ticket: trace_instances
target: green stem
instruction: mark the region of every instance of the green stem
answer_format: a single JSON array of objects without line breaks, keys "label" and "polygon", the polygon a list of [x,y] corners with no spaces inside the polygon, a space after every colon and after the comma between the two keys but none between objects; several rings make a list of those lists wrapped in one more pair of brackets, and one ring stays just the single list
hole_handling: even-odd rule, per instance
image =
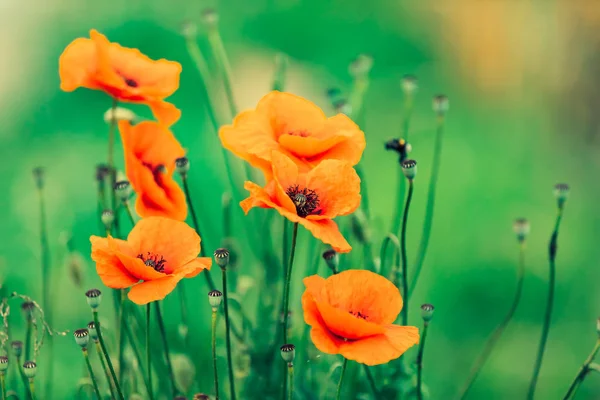
[{"label": "green stem", "polygon": [[272,89],[276,91],[283,91],[285,87],[285,80],[288,62],[287,56],[281,53],[276,55],[275,60],[275,69],[274,78],[272,86]]},{"label": "green stem", "polygon": [[417,367],[417,399],[422,400],[423,396],[422,391],[422,372],[423,366],[422,364],[425,345],[428,329],[429,323],[424,321],[424,326],[422,335],[419,347],[419,349],[416,361]]},{"label": "green stem", "polygon": [[5,378],[5,374],[6,373],[2,372],[0,374],[0,389],[2,397],[2,400],[6,400],[6,393]]},{"label": "green stem", "polygon": [[[289,260],[288,248],[289,242],[289,223],[287,219],[288,218],[282,217],[283,222],[282,253],[282,264]],[[284,276],[283,277],[285,282],[287,271],[287,269],[283,269],[283,272]]]},{"label": "green stem", "polygon": [[125,400],[115,372],[105,343],[103,338],[101,326],[98,315],[98,312],[94,310],[93,313],[93,317],[102,351],[109,367],[110,372],[117,392],[120,400]]},{"label": "green stem", "polygon": [[131,205],[129,201],[128,200],[124,200],[126,201],[123,201],[123,205],[126,210],[127,214],[132,225],[133,226],[135,226],[135,219],[133,215],[133,213],[131,209]]},{"label": "green stem", "polygon": [[342,387],[344,377],[347,367],[348,359],[344,358],[343,364],[342,365],[342,369],[340,375],[340,377],[337,388],[336,400],[340,400],[341,399]]},{"label": "green stem", "polygon": [[220,35],[218,29],[215,27],[208,32],[208,40],[217,63],[217,65],[220,70],[229,109],[231,116],[234,117],[237,113],[237,109],[233,92],[233,87],[231,77],[232,76],[230,64]]},{"label": "green stem", "polygon": [[212,313],[212,321],[211,325],[212,339],[212,348],[213,368],[214,374],[215,396],[215,400],[219,400],[219,389],[218,370],[217,365],[216,342],[216,335],[217,317],[217,313],[215,309]]},{"label": "green stem", "polygon": [[557,216],[553,233],[552,233],[549,245],[549,272],[548,293],[543,326],[536,359],[535,361],[533,373],[530,383],[527,396],[527,400],[533,400],[542,363],[549,331],[551,321],[554,297],[555,285],[555,260],[557,248],[557,242],[560,223],[562,219],[563,209],[562,205],[559,206]]},{"label": "green stem", "polygon": [[27,317],[26,327],[25,346],[25,360],[31,360],[31,342],[33,326],[32,315],[31,317],[30,312],[28,312]]},{"label": "green stem", "polygon": [[124,333],[125,329],[124,327],[125,323],[125,300],[126,296],[125,289],[120,289],[121,296],[121,300],[119,310],[118,340],[119,346],[118,361],[119,359],[119,381],[123,383],[123,379],[125,371],[125,363],[124,359],[125,347],[125,337]]},{"label": "green stem", "polygon": [[360,188],[362,197],[361,202],[361,206],[368,220],[369,216],[369,204],[368,189],[367,185],[366,176],[362,167],[360,164],[359,164],[354,167],[360,179]]},{"label": "green stem", "polygon": [[32,400],[36,400],[34,378],[29,378],[29,387],[30,399]]},{"label": "green stem", "polygon": [[425,215],[420,243],[415,264],[415,269],[413,277],[411,281],[410,289],[410,293],[414,292],[421,271],[428,247],[430,236],[435,204],[436,188],[441,162],[441,156],[443,140],[444,124],[444,117],[439,115],[438,120],[436,137],[433,158],[432,168],[429,183],[428,194]]},{"label": "green stem", "polygon": [[146,360],[149,390],[148,393],[150,399],[152,400],[154,399],[152,377],[151,351],[150,334],[150,319],[151,303],[146,304]]},{"label": "green stem", "polygon": [[17,361],[19,373],[21,379],[24,386],[24,390],[27,398],[30,398],[30,390],[28,384],[28,380],[24,372],[23,365],[22,360],[21,362],[21,357],[17,357]]},{"label": "green stem", "polygon": [[364,370],[371,389],[373,393],[373,399],[375,400],[379,397],[379,392],[376,385],[375,380],[368,366],[364,364],[363,363]]},{"label": "green stem", "polygon": [[171,361],[168,341],[165,327],[164,322],[161,311],[159,302],[154,302],[156,315],[162,340],[165,353],[165,357],[171,384],[172,397],[175,398],[178,394],[178,390],[176,386],[176,382]]},{"label": "green stem", "polygon": [[585,377],[590,370],[590,365],[593,361],[597,354],[600,349],[600,339],[598,339],[592,351],[580,369],[578,373],[571,384],[567,392],[563,398],[563,400],[568,400],[574,397],[575,392],[578,387],[583,381]]},{"label": "green stem", "polygon": [[406,326],[408,323],[408,288],[407,265],[406,238],[406,232],[408,217],[414,186],[412,178],[409,182],[408,192],[404,209],[402,223],[400,244],[401,243],[402,278],[402,284],[404,300],[404,305],[402,311],[402,324]]},{"label": "green stem", "polygon": [[100,344],[98,340],[95,340],[96,350],[97,350],[98,358],[100,359],[101,365],[105,375],[107,383],[108,384],[111,395],[111,399],[115,399],[116,397],[111,380],[110,374],[108,369],[104,358],[102,354],[102,350]]},{"label": "green stem", "polygon": [[83,351],[84,358],[90,375],[90,378],[92,381],[93,386],[98,400],[102,399],[98,385],[90,362],[88,352],[86,348],[84,348]]},{"label": "green stem", "polygon": [[282,320],[283,332],[283,343],[286,344],[288,343],[288,329],[289,307],[289,298],[293,264],[297,239],[298,227],[297,221],[293,226],[292,241],[289,260],[286,275],[284,290],[283,316]]},{"label": "green stem", "polygon": [[136,337],[133,336],[131,325],[127,324],[125,326],[125,332],[127,335],[128,340],[131,345],[139,367],[140,369],[140,373],[142,376],[147,393],[150,394],[151,390],[150,389],[151,386],[147,380],[147,375],[146,375],[143,367],[144,365],[141,353],[136,343]]},{"label": "green stem", "polygon": [[293,363],[288,363],[288,382],[289,380],[288,389],[288,394],[287,399],[289,400],[293,400],[294,394],[294,370]]},{"label": "green stem", "polygon": [[[392,280],[397,288],[400,283],[398,282],[397,275],[398,275],[397,271],[400,267],[401,247],[400,242],[398,238],[395,234],[388,233],[382,242],[380,253],[381,275],[385,277],[389,277],[390,273],[393,273]],[[394,269],[387,273],[387,248],[390,242],[392,243],[396,252],[396,257],[395,262],[393,265]]]},{"label": "green stem", "polygon": [[525,242],[520,242],[519,263],[517,274],[517,285],[514,298],[508,312],[486,343],[484,349],[475,362],[463,387],[458,398],[465,399],[467,395],[493,350],[508,325],[512,319],[520,301],[523,286],[525,263],[524,257],[525,255]]},{"label": "green stem", "polygon": [[226,336],[227,359],[228,365],[228,373],[231,399],[236,400],[235,384],[233,370],[232,354],[231,343],[231,334],[229,314],[228,296],[227,283],[227,279],[226,268],[222,268],[222,273],[223,295],[225,316]]},{"label": "green stem", "polygon": [[117,211],[117,205],[116,194],[114,188],[116,181],[116,168],[114,162],[114,151],[116,123],[115,113],[118,103],[118,99],[113,98],[111,109],[112,117],[109,125],[108,140],[108,152],[107,161],[109,169],[111,201],[110,206],[114,213],[114,219],[113,226],[116,237],[120,237],[119,228],[119,214]]}]

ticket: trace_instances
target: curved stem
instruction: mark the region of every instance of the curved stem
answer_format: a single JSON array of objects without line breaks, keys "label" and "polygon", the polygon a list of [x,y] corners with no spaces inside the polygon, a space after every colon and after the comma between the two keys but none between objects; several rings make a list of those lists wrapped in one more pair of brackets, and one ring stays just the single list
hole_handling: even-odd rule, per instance
[{"label": "curved stem", "polygon": [[152,377],[151,351],[150,336],[150,313],[151,303],[146,304],[146,360],[149,390],[148,391],[149,398],[152,400],[154,399]]},{"label": "curved stem", "polygon": [[95,342],[97,353],[101,363],[101,365],[105,375],[107,383],[108,384],[112,399],[116,398],[116,395],[113,388],[113,383],[112,385],[110,374],[103,356],[102,354],[102,350],[100,344],[98,340],[95,341]]},{"label": "curved stem", "polygon": [[558,209],[557,217],[554,230],[551,237],[549,245],[549,274],[548,293],[543,326],[536,359],[535,361],[533,373],[528,390],[527,399],[532,400],[534,396],[547,341],[551,321],[554,297],[555,283],[555,261],[557,246],[558,233],[562,216],[563,208],[561,204]]},{"label": "curved stem", "polygon": [[209,30],[208,37],[209,42],[221,73],[222,78],[228,105],[231,116],[234,117],[237,115],[237,109],[233,92],[232,77],[230,64],[220,35],[218,29],[215,27]]},{"label": "curved stem", "polygon": [[226,269],[222,267],[222,276],[224,308],[225,314],[226,336],[227,359],[228,363],[228,373],[231,399],[236,400],[235,384],[233,370],[232,354],[231,345],[231,333],[229,315],[228,297],[227,286],[227,278]]},{"label": "curved stem", "polygon": [[117,392],[119,400],[124,400],[124,397],[118,381],[106,346],[103,338],[101,326],[98,315],[98,312],[94,310],[93,313],[93,317],[102,351],[109,367],[110,372]]},{"label": "curved stem", "polygon": [[123,200],[123,205],[126,210],[127,214],[132,225],[133,226],[135,226],[135,221],[129,200],[125,200],[124,202]]},{"label": "curved stem", "polygon": [[366,364],[363,364],[364,370],[371,389],[373,393],[373,399],[375,400],[379,397],[379,392],[376,385],[375,380],[369,368]]},{"label": "curved stem", "polygon": [[410,205],[414,187],[413,180],[409,180],[408,192],[404,209],[402,223],[400,244],[401,243],[402,278],[402,293],[404,297],[404,304],[402,312],[402,324],[406,326],[408,323],[408,288],[407,265],[406,238],[406,230]]},{"label": "curved stem", "polygon": [[563,398],[563,400],[568,400],[574,397],[576,391],[579,386],[583,381],[585,377],[590,370],[590,365],[593,361],[596,355],[600,349],[600,339],[598,339],[592,351],[580,369],[578,373],[571,384],[567,392]]},{"label": "curved stem", "polygon": [[342,387],[344,377],[347,367],[348,359],[344,358],[341,371],[337,389],[336,400],[340,400],[341,399]]},{"label": "curved stem", "polygon": [[420,243],[415,264],[415,268],[413,277],[411,281],[410,292],[413,292],[417,283],[421,271],[428,247],[430,236],[435,204],[436,187],[441,163],[441,156],[443,140],[444,124],[444,117],[439,115],[438,120],[436,137],[433,158],[432,168],[429,183],[428,194],[425,215]]},{"label": "curved stem", "polygon": [[84,347],[83,352],[84,357],[90,376],[90,378],[92,381],[93,386],[98,400],[102,399],[98,385],[89,359],[87,348],[86,350]]},{"label": "curved stem", "polygon": [[157,301],[154,302],[155,307],[155,311],[158,324],[165,353],[165,357],[168,370],[171,387],[172,397],[174,398],[178,395],[178,390],[177,388],[170,356],[169,346],[165,327],[160,307],[160,303]]},{"label": "curved stem", "polygon": [[288,389],[288,394],[287,399],[289,400],[293,400],[294,394],[294,370],[293,363],[288,363],[288,382],[289,380]]},{"label": "curved stem", "polygon": [[30,399],[32,400],[36,400],[34,378],[29,378],[29,387]]},{"label": "curved stem", "polygon": [[2,400],[6,400],[6,394],[5,377],[5,373],[3,372],[1,373],[0,374],[0,388],[2,399]]},{"label": "curved stem", "polygon": [[284,290],[283,316],[282,320],[283,330],[283,344],[288,343],[288,330],[289,308],[289,299],[292,271],[294,259],[297,238],[298,226],[297,221],[293,226],[292,241],[289,260],[286,275]]},{"label": "curved stem", "polygon": [[25,343],[25,360],[31,360],[31,342],[33,326],[32,315],[31,317],[30,312],[28,312],[27,316]]},{"label": "curved stem", "polygon": [[429,322],[424,322],[423,334],[422,335],[419,347],[419,349],[416,361],[417,367],[417,399],[422,400],[423,396],[422,391],[422,372],[423,366],[422,364],[425,345],[428,330]]},{"label": "curved stem", "polygon": [[[398,238],[395,234],[388,233],[382,242],[380,252],[381,274],[385,277],[389,276],[389,272],[386,272],[387,258],[387,247],[389,243],[392,243],[396,251],[396,261],[394,265],[394,269],[400,268],[401,247],[400,242]],[[393,281],[396,286],[399,286],[399,284],[394,273]],[[395,270],[391,272],[396,272]]]},{"label": "curved stem", "polygon": [[216,342],[216,332],[217,318],[217,314],[216,310],[212,312],[212,319],[211,328],[212,336],[212,352],[213,364],[214,376],[215,396],[215,400],[219,400],[219,389],[218,370],[217,365]]},{"label": "curved stem", "polygon": [[147,393],[150,393],[150,388],[151,386],[147,380],[147,375],[144,370],[144,365],[141,353],[136,342],[136,337],[133,336],[131,327],[129,324],[125,324],[125,332],[132,348],[137,361],[138,367],[144,383]]},{"label": "curved stem", "polygon": [[512,319],[520,301],[523,286],[525,263],[524,259],[525,253],[525,243],[521,241],[520,245],[519,258],[519,262],[517,274],[517,285],[514,298],[508,312],[505,317],[495,330],[487,342],[483,350],[473,365],[466,381],[461,390],[459,397],[461,399],[465,398],[478,376],[504,331]]}]

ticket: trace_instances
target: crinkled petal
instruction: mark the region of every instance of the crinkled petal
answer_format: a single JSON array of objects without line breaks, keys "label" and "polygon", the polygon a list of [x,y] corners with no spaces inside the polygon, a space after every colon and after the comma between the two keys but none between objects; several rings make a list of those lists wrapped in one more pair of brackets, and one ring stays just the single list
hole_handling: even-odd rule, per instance
[{"label": "crinkled petal", "polygon": [[[90,239],[92,246],[91,258],[96,262],[96,270],[103,283],[108,287],[119,289],[126,288],[131,286],[139,281],[136,277],[132,276],[116,255],[114,248],[109,245],[109,238],[103,238],[91,235]],[[126,242],[114,239],[115,245],[125,249],[127,246]]]},{"label": "crinkled petal", "polygon": [[184,276],[182,275],[170,275],[159,279],[140,283],[132,287],[129,292],[128,297],[131,301],[139,305],[143,305],[147,303],[164,299],[166,296],[174,290],[178,283]]},{"label": "crinkled petal", "polygon": [[359,339],[383,333],[385,329],[379,325],[367,321],[358,317],[358,312],[356,312],[356,316],[347,311],[333,307],[325,302],[315,301],[316,305],[323,320],[329,331],[340,337],[348,339]]}]

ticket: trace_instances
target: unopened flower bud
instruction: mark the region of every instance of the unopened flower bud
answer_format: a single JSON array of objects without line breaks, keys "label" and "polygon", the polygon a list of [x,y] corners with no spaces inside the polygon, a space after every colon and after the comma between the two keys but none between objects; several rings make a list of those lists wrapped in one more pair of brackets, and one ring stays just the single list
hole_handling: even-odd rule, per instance
[{"label": "unopened flower bud", "polygon": [[131,185],[129,181],[125,180],[123,180],[115,182],[114,186],[115,194],[118,199],[123,202],[125,202],[130,198],[132,191]]},{"label": "unopened flower bud", "polygon": [[86,292],[86,299],[89,306],[94,310],[98,308],[100,304],[102,299],[102,295],[100,290],[98,289],[91,289]]},{"label": "unopened flower bud", "polygon": [[37,167],[32,170],[34,179],[37,189],[42,189],[44,185],[44,169],[41,167]]},{"label": "unopened flower bud", "polygon": [[90,337],[95,341],[98,340],[98,333],[96,327],[96,325],[94,321],[90,321],[87,325],[88,332]]},{"label": "unopened flower bud", "polygon": [[412,180],[416,177],[417,171],[417,163],[415,160],[409,159],[408,160],[404,160],[401,164],[402,170],[405,176],[408,180]]},{"label": "unopened flower bud", "polygon": [[4,374],[7,370],[9,365],[9,360],[7,356],[0,356],[0,375]]},{"label": "unopened flower bud", "polygon": [[106,230],[110,230],[114,221],[114,214],[112,210],[104,210],[101,215],[101,220],[104,225]]},{"label": "unopened flower bud", "polygon": [[447,96],[443,95],[438,95],[433,98],[433,108],[434,112],[440,116],[442,116],[446,114],[449,108],[449,102]]},{"label": "unopened flower bud", "polygon": [[434,306],[430,304],[423,304],[421,307],[421,314],[422,318],[425,322],[429,322],[432,319],[434,311]]},{"label": "unopened flower bud", "polygon": [[83,348],[86,348],[89,342],[89,333],[88,329],[76,329],[74,333],[74,337],[77,344]]},{"label": "unopened flower bud", "polygon": [[349,69],[350,75],[356,78],[365,77],[369,73],[373,66],[373,59],[370,55],[364,54],[360,54],[350,63]]},{"label": "unopened flower bud", "polygon": [[184,175],[189,171],[190,167],[189,159],[186,157],[180,157],[175,160],[176,170],[179,174]]},{"label": "unopened flower bud", "polygon": [[23,348],[23,342],[18,340],[16,341],[11,342],[11,346],[13,353],[17,358],[21,357]]},{"label": "unopened flower bud", "polygon": [[23,365],[23,371],[26,377],[31,379],[35,377],[36,375],[37,369],[37,365],[35,362],[31,361],[26,361]]},{"label": "unopened flower bud", "polygon": [[407,74],[402,77],[401,84],[403,90],[406,95],[410,95],[414,93],[418,88],[418,82],[417,77],[413,75]]},{"label": "unopened flower bud", "polygon": [[105,123],[109,124],[116,123],[120,121],[126,121],[133,122],[136,118],[136,114],[132,111],[126,108],[118,107],[114,108],[110,107],[104,114],[104,119]]},{"label": "unopened flower bud", "polygon": [[293,363],[295,356],[295,345],[291,344],[286,344],[282,346],[281,346],[280,350],[281,352],[281,356],[285,362],[289,363],[287,364]]},{"label": "unopened flower bud", "polygon": [[530,232],[530,225],[529,221],[525,218],[519,218],[514,221],[513,226],[513,230],[515,233],[519,242],[523,242],[527,237]]},{"label": "unopened flower bud", "polygon": [[202,393],[197,393],[193,395],[193,400],[210,400],[210,396]]},{"label": "unopened flower bud", "polygon": [[109,176],[110,172],[110,168],[108,165],[104,164],[98,164],[96,167],[96,176],[95,174],[96,179],[99,183],[103,183],[105,179]]},{"label": "unopened flower bud", "polygon": [[222,298],[223,294],[221,291],[217,290],[213,290],[208,293],[209,301],[210,304],[214,312],[215,311],[216,311],[220,305],[222,301]]},{"label": "unopened flower bud", "polygon": [[230,255],[228,250],[224,248],[220,248],[214,251],[214,257],[217,264],[218,265],[224,270],[227,266],[229,262],[229,257]]},{"label": "unopened flower bud", "polygon": [[21,307],[24,317],[28,320],[32,318],[34,310],[35,310],[35,304],[31,301],[26,301],[22,303]]},{"label": "unopened flower bud", "polygon": [[558,202],[558,207],[562,207],[564,203],[567,199],[569,194],[570,189],[568,184],[563,183],[559,183],[554,186],[554,194]]},{"label": "unopened flower bud", "polygon": [[209,28],[215,28],[219,20],[219,16],[216,10],[212,8],[207,8],[202,11],[201,15],[203,23]]},{"label": "unopened flower bud", "polygon": [[394,151],[399,154],[399,158],[400,164],[407,159],[408,153],[412,151],[412,147],[406,140],[401,138],[391,139],[385,143],[385,149]]},{"label": "unopened flower bud", "polygon": [[337,270],[339,263],[339,257],[338,253],[334,250],[330,249],[323,252],[322,256],[329,268],[336,274]]}]

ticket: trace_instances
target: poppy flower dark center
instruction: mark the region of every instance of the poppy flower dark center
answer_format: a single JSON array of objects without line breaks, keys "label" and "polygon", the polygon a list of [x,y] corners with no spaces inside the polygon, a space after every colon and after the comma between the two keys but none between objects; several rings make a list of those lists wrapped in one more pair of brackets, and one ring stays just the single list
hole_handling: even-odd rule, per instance
[{"label": "poppy flower dark center", "polygon": [[319,205],[319,198],[316,192],[310,189],[306,188],[300,189],[298,185],[289,187],[286,191],[287,196],[288,195],[295,205],[298,216],[303,217],[303,218],[309,215],[317,215],[321,213],[321,211],[317,209]]},{"label": "poppy flower dark center", "polygon": [[137,257],[143,261],[145,265],[152,268],[158,272],[164,273],[166,260],[163,257],[153,253],[147,252],[146,256],[140,253]]},{"label": "poppy flower dark center", "polygon": [[138,87],[138,84],[136,80],[129,78],[125,78],[125,82],[127,86],[134,88]]},{"label": "poppy flower dark center", "polygon": [[356,312],[351,311],[350,314],[356,317],[364,320],[368,320],[368,316],[361,313],[360,311]]}]

